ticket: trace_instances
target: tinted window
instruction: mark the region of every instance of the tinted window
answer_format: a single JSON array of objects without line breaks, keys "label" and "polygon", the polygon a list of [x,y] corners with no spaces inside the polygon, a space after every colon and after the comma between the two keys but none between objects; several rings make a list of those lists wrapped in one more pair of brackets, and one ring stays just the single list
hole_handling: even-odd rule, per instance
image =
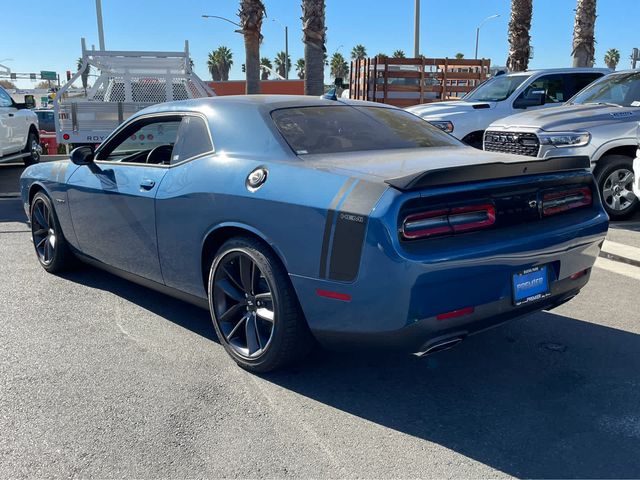
[{"label": "tinted window", "polygon": [[39,129],[49,132],[55,132],[54,111],[35,111],[38,118]]},{"label": "tinted window", "polygon": [[571,96],[575,94],[597,79],[601,78],[604,75],[600,73],[582,73],[580,74],[576,74],[572,76],[574,84],[573,85],[573,91],[569,92]]},{"label": "tinted window", "polygon": [[462,145],[459,141],[414,115],[404,111],[390,108],[337,105],[335,106],[301,107],[276,110],[272,112],[272,117],[277,127],[291,147],[298,155],[373,150],[451,146]]},{"label": "tinted window", "polygon": [[529,75],[502,75],[489,79],[464,97],[465,101],[500,101],[504,100],[510,96],[525,80],[529,78]]},{"label": "tinted window", "polygon": [[6,91],[0,87],[0,107],[12,107],[13,105],[12,99]]},{"label": "tinted window", "polygon": [[198,117],[187,116],[182,121],[178,133],[178,137],[172,154],[171,163],[175,163],[212,151],[213,147],[211,143],[208,127],[204,121]]}]

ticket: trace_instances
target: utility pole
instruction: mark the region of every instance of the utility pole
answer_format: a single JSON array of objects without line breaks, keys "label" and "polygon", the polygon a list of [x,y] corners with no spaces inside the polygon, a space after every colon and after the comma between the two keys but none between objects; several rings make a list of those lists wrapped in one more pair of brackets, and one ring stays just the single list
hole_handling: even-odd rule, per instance
[{"label": "utility pole", "polygon": [[285,79],[289,80],[289,71],[290,67],[289,63],[288,42],[288,27],[286,26],[284,27],[285,33]]},{"label": "utility pole", "polygon": [[101,0],[96,0],[96,11],[97,21],[99,40],[99,44],[100,50],[105,50],[104,34],[103,27],[102,11]]},{"label": "utility pole", "polygon": [[419,39],[420,21],[420,0],[415,0],[415,7],[414,30],[414,57],[417,58],[419,57],[420,43]]}]

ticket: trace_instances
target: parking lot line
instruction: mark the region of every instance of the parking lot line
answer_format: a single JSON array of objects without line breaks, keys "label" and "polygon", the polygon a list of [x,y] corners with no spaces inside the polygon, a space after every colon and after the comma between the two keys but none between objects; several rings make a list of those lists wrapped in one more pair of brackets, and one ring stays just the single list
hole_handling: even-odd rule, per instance
[{"label": "parking lot line", "polygon": [[599,257],[596,262],[594,266],[614,273],[626,276],[633,279],[640,280],[640,268],[638,267],[617,261],[609,260],[610,259]]}]

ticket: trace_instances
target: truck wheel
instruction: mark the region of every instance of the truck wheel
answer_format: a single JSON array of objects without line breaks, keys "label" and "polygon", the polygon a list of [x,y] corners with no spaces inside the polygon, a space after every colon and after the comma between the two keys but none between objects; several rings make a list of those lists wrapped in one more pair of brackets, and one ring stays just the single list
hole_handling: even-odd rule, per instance
[{"label": "truck wheel", "polygon": [[246,237],[234,237],[226,242],[218,251],[211,265],[208,286],[209,305],[214,326],[220,342],[227,352],[240,367],[253,372],[268,372],[293,363],[308,353],[313,344],[313,339],[305,320],[296,296],[285,269],[279,260],[268,247],[255,239]]},{"label": "truck wheel", "polygon": [[27,143],[23,152],[31,154],[23,159],[24,163],[27,167],[28,166],[39,163],[42,151],[42,147],[39,143],[38,135],[34,132],[30,131],[28,136]]},{"label": "truck wheel", "polygon": [[637,208],[639,201],[634,194],[632,190],[634,176],[631,158],[621,155],[608,155],[598,160],[599,166],[594,173],[605,209],[612,220],[621,220],[630,216]]}]

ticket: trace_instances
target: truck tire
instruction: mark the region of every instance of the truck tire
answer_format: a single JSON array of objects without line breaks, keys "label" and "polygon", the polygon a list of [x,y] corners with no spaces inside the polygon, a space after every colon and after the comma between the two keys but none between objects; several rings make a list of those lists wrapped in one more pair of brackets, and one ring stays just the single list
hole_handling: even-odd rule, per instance
[{"label": "truck tire", "polygon": [[30,131],[28,136],[26,146],[22,153],[27,153],[31,154],[23,159],[25,166],[29,166],[34,164],[39,163],[41,155],[42,149],[39,143],[38,135],[35,131]]},{"label": "truck tire", "polygon": [[594,173],[599,191],[602,199],[603,205],[611,220],[622,220],[629,217],[636,209],[640,201],[632,192],[632,186],[634,177],[632,164],[633,160],[629,157],[622,155],[607,155],[600,159]]}]

